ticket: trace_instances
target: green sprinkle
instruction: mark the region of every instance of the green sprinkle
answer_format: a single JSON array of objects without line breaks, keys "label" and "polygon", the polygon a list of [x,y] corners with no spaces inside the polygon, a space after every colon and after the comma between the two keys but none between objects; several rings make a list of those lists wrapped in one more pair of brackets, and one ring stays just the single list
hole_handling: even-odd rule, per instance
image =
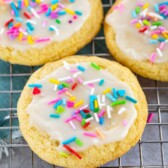
[{"label": "green sprinkle", "polygon": [[58,19],[57,19],[54,21],[58,24],[60,24],[62,22]]},{"label": "green sprinkle", "polygon": [[96,113],[99,112],[99,108],[94,108],[94,112]]},{"label": "green sprinkle", "polygon": [[86,118],[90,118],[92,115],[90,114],[86,114]]},{"label": "green sprinkle", "polygon": [[112,103],[111,102],[111,106],[122,105],[122,104],[126,104],[126,100],[119,100],[117,101],[116,101]]},{"label": "green sprinkle", "polygon": [[150,26],[150,22],[147,20],[143,20],[144,25]]},{"label": "green sprinkle", "polygon": [[75,141],[78,146],[83,146],[83,144],[77,137]]},{"label": "green sprinkle", "polygon": [[161,26],[162,24],[162,22],[160,21],[156,21],[158,22],[153,22],[152,25],[155,26]]},{"label": "green sprinkle", "polygon": [[69,87],[69,84],[65,82],[63,82],[61,83],[63,87]]},{"label": "green sprinkle", "polygon": [[63,152],[60,152],[60,155],[64,157],[68,157],[68,154]]},{"label": "green sprinkle", "polygon": [[82,118],[82,124],[81,122],[82,126],[84,126],[86,122],[84,118]]},{"label": "green sprinkle", "polygon": [[140,7],[136,7],[135,10],[136,14],[139,14],[141,10],[141,8]]},{"label": "green sprinkle", "polygon": [[97,65],[97,64],[92,62],[91,65],[91,66],[97,70],[100,70],[101,68],[101,67]]},{"label": "green sprinkle", "polygon": [[65,110],[62,106],[58,106],[56,110],[56,113],[59,114],[63,113]]}]

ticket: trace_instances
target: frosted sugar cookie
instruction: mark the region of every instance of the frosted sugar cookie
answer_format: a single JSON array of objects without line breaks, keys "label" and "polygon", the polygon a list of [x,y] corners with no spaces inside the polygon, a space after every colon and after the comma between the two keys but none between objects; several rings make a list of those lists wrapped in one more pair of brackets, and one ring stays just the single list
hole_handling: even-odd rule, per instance
[{"label": "frosted sugar cookie", "polygon": [[32,75],[29,80],[22,93],[18,105],[18,114],[21,132],[32,150],[41,158],[50,163],[66,167],[97,167],[111,160],[113,160],[121,156],[133,147],[141,137],[146,123],[147,113],[147,105],[145,97],[135,76],[126,68],[114,62],[96,57],[74,56],[55,62],[47,64]]},{"label": "frosted sugar cookie", "polygon": [[105,22],[105,29],[106,43],[110,51],[115,58],[121,63],[128,67],[135,72],[145,77],[158,80],[164,81],[168,81],[168,45],[168,2],[164,0],[134,0],[118,0],[114,5],[109,11],[106,17]]},{"label": "frosted sugar cookie", "polygon": [[0,58],[4,60],[14,64],[33,65],[39,65],[71,55],[77,52],[81,48],[91,41],[93,37],[97,34],[101,26],[103,15],[102,5],[100,0],[43,0],[12,0],[1,0],[0,9]]}]

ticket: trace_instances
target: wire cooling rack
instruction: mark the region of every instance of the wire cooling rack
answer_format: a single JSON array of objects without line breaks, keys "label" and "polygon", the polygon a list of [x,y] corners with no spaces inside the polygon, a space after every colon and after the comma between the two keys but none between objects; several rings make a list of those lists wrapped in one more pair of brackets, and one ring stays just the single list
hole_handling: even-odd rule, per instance
[{"label": "wire cooling rack", "polygon": [[[30,76],[38,67],[28,67],[15,65],[11,65],[7,63],[0,61],[0,159],[0,168],[58,168],[45,162],[40,159],[33,153],[24,140],[19,130],[18,120],[17,115],[17,102],[21,92],[27,80]],[[107,163],[102,167],[145,167],[158,168],[162,167],[164,168],[168,167],[168,83],[165,83],[154,81],[137,76],[147,98],[149,110],[149,114],[151,112],[155,114],[153,119],[151,123],[148,123],[141,139],[135,147],[133,148],[126,154],[120,158],[114,161]],[[104,37],[103,30],[101,30],[97,37],[89,44],[78,53],[80,54],[91,55],[95,55],[112,60],[113,59],[109,53],[105,45],[105,41]],[[102,0],[104,8],[105,14],[114,2],[115,1],[109,0]]]}]

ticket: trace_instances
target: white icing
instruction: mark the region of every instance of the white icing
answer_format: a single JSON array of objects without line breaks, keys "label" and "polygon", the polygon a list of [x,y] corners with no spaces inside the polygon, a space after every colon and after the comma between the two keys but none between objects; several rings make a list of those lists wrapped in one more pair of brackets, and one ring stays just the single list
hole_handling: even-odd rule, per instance
[{"label": "white icing", "polygon": [[[125,55],[134,59],[139,60],[149,60],[150,57],[152,53],[156,51],[156,48],[160,45],[158,44],[149,44],[149,36],[145,34],[139,33],[139,30],[132,24],[129,23],[134,19],[131,14],[131,11],[134,10],[137,5],[137,2],[141,2],[144,3],[149,2],[150,5],[148,11],[150,12],[154,12],[154,7],[153,9],[154,4],[158,3],[165,2],[165,0],[135,0],[130,2],[130,0],[124,0],[120,3],[120,5],[122,4],[124,8],[123,11],[118,10],[114,10],[111,14],[106,17],[106,22],[113,27],[114,30],[116,35],[115,39],[118,46]],[[159,63],[162,62],[167,62],[168,60],[168,43],[166,43],[163,52],[162,50],[163,56],[161,57],[157,56],[155,62]],[[164,26],[168,29],[168,19],[164,19],[166,20],[162,20]]]},{"label": "white icing", "polygon": [[[77,102],[82,99],[85,102],[77,108],[66,108],[65,112],[61,114],[61,118],[58,119],[50,118],[50,114],[55,113],[53,105],[48,105],[47,103],[54,99],[59,97],[57,91],[54,91],[54,85],[48,81],[52,78],[57,79],[70,76],[73,77],[73,74],[63,67],[60,67],[52,73],[46,76],[42,80],[35,82],[42,85],[41,94],[33,96],[33,99],[27,109],[30,118],[30,122],[31,126],[34,126],[41,131],[46,133],[50,135],[51,139],[56,139],[60,141],[60,144],[57,149],[59,151],[63,150],[62,142],[75,136],[83,142],[83,146],[81,147],[77,145],[74,142],[70,144],[71,147],[78,151],[84,150],[94,145],[98,146],[107,143],[119,141],[123,139],[127,136],[129,129],[137,116],[137,113],[133,103],[128,101],[125,105],[115,106],[110,113],[112,118],[107,118],[107,112],[105,112],[105,121],[103,125],[99,125],[95,119],[91,120],[91,125],[85,130],[81,127],[81,123],[76,120],[72,120],[76,128],[77,129],[73,130],[69,123],[63,122],[71,116],[74,111],[84,106],[89,103],[89,96],[92,89],[88,85],[83,85],[78,82],[78,85],[73,92],[70,88],[68,92],[74,95],[78,99],[74,102]],[[94,83],[95,86],[94,95],[100,95],[100,98],[102,105],[104,100],[104,96],[102,97],[103,91],[107,88],[125,89],[128,96],[134,97],[132,91],[129,86],[118,79],[113,75],[105,69],[98,71],[91,67],[89,63],[83,63],[79,64],[86,68],[86,70],[73,79],[76,80],[80,77],[84,81],[96,79],[104,79],[105,81],[104,85],[99,87],[98,83]],[[99,136],[96,138],[88,137],[83,135],[83,132],[90,132],[95,133],[95,128],[100,129],[105,136],[105,139],[101,139]],[[105,104],[99,112],[104,109],[111,107],[109,106],[105,107],[113,102],[108,99],[109,98],[105,98]],[[65,93],[59,96],[62,98],[69,99]],[[69,68],[75,69],[78,64],[72,64]],[[91,113],[94,119],[94,114],[92,111]],[[124,123],[126,124],[124,127]]]},{"label": "white icing", "polygon": [[[61,22],[61,24],[56,24],[55,19],[49,19],[51,18],[45,16],[45,12],[44,14],[39,14],[40,18],[32,17],[34,18],[30,20],[36,23],[36,25],[32,24],[35,28],[35,29],[31,35],[36,37],[43,38],[49,38],[51,39],[49,42],[37,43],[32,44],[34,45],[29,45],[27,41],[25,42],[20,42],[18,39],[14,40],[10,40],[8,36],[4,33],[3,35],[0,35],[0,40],[1,46],[6,47],[11,47],[18,50],[22,50],[31,48],[39,48],[43,47],[52,42],[59,42],[64,40],[70,37],[71,36],[80,29],[86,20],[89,16],[91,11],[91,7],[88,1],[88,0],[77,0],[73,3],[69,3],[69,1],[65,0],[60,0],[60,3],[65,5],[65,7],[74,11],[79,11],[83,14],[80,16],[76,15],[74,16],[77,16],[77,20],[73,18],[74,15],[66,14],[58,17],[58,18]],[[11,15],[11,9],[9,5],[5,5],[6,8],[2,7],[0,9],[0,31],[3,29],[4,25],[8,20],[12,18]],[[50,26],[50,25],[54,25],[58,30],[58,33],[52,32],[48,30]],[[24,26],[22,27],[26,28],[26,23],[27,19],[22,15],[21,14],[21,18],[24,19]],[[50,0],[43,0],[43,3],[50,4]],[[46,28],[42,26],[44,21],[48,21],[47,22]],[[32,13],[26,9],[26,7],[24,7],[25,10],[30,16]],[[38,6],[33,10],[38,11],[39,11],[40,7]],[[69,20],[73,20],[71,24],[70,25]]]}]

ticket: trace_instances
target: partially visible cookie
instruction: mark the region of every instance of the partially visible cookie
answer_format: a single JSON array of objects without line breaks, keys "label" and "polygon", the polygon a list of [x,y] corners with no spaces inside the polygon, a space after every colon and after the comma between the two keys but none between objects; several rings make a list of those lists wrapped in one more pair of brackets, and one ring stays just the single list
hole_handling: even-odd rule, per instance
[{"label": "partially visible cookie", "polygon": [[26,1],[20,0],[22,1],[1,1],[2,5],[0,7],[0,59],[7,61],[13,64],[19,64],[31,66],[44,64],[70,55],[74,54],[93,39],[100,29],[102,23],[103,15],[103,10],[101,0],[82,0],[82,2],[79,0],[60,0],[50,1],[46,0],[42,1],[33,1],[35,0]]},{"label": "partially visible cookie", "polygon": [[163,0],[144,0],[140,1],[124,0],[117,0],[108,13],[106,17],[104,27],[107,47],[116,60],[128,67],[133,71],[141,76],[146,77],[152,79],[164,81],[168,81],[168,29],[167,25],[168,17],[168,5],[167,1]]},{"label": "partially visible cookie", "polygon": [[18,114],[21,132],[31,148],[39,157],[52,164],[67,167],[89,167],[97,167],[102,165],[123,155],[137,143],[141,136],[146,125],[147,113],[147,103],[143,92],[136,78],[129,69],[122,66],[118,63],[96,57],[76,56],[68,57],[59,61],[47,64],[32,75],[28,81],[22,93],[18,103]]}]

